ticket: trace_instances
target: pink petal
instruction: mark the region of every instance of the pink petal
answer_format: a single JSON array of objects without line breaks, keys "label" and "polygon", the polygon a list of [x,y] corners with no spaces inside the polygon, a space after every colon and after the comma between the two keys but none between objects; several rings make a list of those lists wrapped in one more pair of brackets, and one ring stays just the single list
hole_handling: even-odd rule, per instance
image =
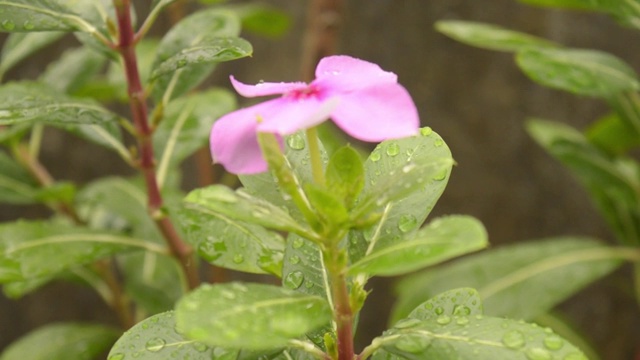
[{"label": "pink petal", "polygon": [[230,113],[217,120],[212,128],[210,138],[210,144],[211,152],[214,162],[222,164],[228,172],[238,174],[253,174],[263,172],[267,170],[267,164],[263,157],[257,138],[256,129],[258,125],[257,114],[260,110],[260,105],[239,110]]},{"label": "pink petal", "polygon": [[230,81],[237,92],[244,97],[252,97],[282,94],[296,90],[303,90],[309,86],[303,82],[294,82],[290,83],[282,82],[278,83],[262,82],[255,85],[248,85],[238,81],[232,76],[230,76]]},{"label": "pink petal", "polygon": [[301,130],[312,127],[329,119],[331,113],[338,103],[338,99],[332,98],[325,100],[320,100],[315,97],[310,97],[302,99],[296,99],[284,97],[266,102],[260,105],[265,105],[260,114],[263,120],[258,126],[258,131],[275,133],[281,135],[289,135]]},{"label": "pink petal", "polygon": [[382,70],[378,65],[362,60],[347,56],[332,56],[323,58],[319,63],[316,69],[316,79],[312,84],[317,85],[323,89],[344,92],[354,91],[366,87],[381,83],[397,83],[397,76],[393,73]]},{"label": "pink petal", "polygon": [[332,112],[331,116],[335,123],[344,131],[353,137],[365,141],[376,142],[394,138],[400,138],[414,135],[418,132],[420,123],[416,107],[406,89],[398,84],[380,84],[359,90],[360,91],[342,95],[339,104]]}]

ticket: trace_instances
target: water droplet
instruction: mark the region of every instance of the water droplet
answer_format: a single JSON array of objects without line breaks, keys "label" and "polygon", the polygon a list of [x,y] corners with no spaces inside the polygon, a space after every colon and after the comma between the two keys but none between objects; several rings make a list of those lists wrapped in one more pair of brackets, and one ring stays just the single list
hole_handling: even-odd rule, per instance
[{"label": "water droplet", "polygon": [[523,347],[525,344],[525,340],[524,336],[521,331],[516,330],[512,330],[505,333],[502,340],[506,347],[513,349],[517,349]]},{"label": "water droplet", "polygon": [[286,276],[286,277],[284,281],[284,285],[289,288],[291,289],[295,289],[299,288],[302,284],[304,280],[304,274],[300,271],[295,271],[290,273]]},{"label": "water droplet", "polygon": [[24,29],[29,30],[31,30],[35,28],[35,25],[31,22],[28,20],[26,20],[23,24]]},{"label": "water droplet", "polygon": [[301,150],[305,148],[306,144],[305,145],[305,140],[302,134],[300,133],[295,133],[287,138],[287,143],[290,148],[296,150]]},{"label": "water droplet", "polygon": [[421,323],[421,321],[417,319],[413,318],[409,319],[404,319],[397,322],[394,326],[394,328],[399,329],[404,329],[408,328],[413,327]]},{"label": "water droplet", "polygon": [[114,354],[109,356],[107,360],[123,360],[125,358],[125,354],[121,353],[116,353]]},{"label": "water droplet", "polygon": [[436,139],[434,142],[434,146],[437,147],[439,147],[443,145],[444,143],[445,142],[441,139]]},{"label": "water droplet", "polygon": [[290,259],[290,263],[295,265],[296,264],[300,263],[300,259],[299,257],[294,255]]},{"label": "water droplet", "polygon": [[564,344],[564,343],[563,339],[556,335],[550,335],[546,337],[545,338],[543,342],[546,347],[551,350],[558,350],[562,348]]},{"label": "water droplet", "polygon": [[400,151],[400,147],[397,142],[392,142],[387,146],[386,151],[387,155],[392,156],[392,157],[398,155]]},{"label": "water droplet", "polygon": [[440,315],[444,313],[444,308],[440,307],[436,307],[434,311],[436,315]]},{"label": "water droplet", "polygon": [[405,335],[399,339],[395,346],[398,350],[407,352],[412,353],[417,353],[426,349],[430,345],[431,339],[427,338],[417,335]]},{"label": "water droplet", "polygon": [[244,260],[244,256],[241,254],[239,253],[234,255],[233,259],[232,259],[235,264],[241,264]]},{"label": "water droplet", "polygon": [[463,317],[457,317],[456,320],[456,324],[461,325],[465,325],[469,323],[469,319],[467,317],[461,316]]},{"label": "water droplet", "polygon": [[221,242],[201,241],[198,245],[197,250],[198,254],[202,257],[209,262],[213,262],[222,256],[227,249],[225,243]]},{"label": "water droplet", "polygon": [[208,349],[207,345],[204,344],[199,342],[195,342],[193,345],[193,346],[196,350],[196,351],[200,352],[204,352]]},{"label": "water droplet", "polygon": [[414,229],[417,225],[417,221],[416,217],[410,214],[405,214],[400,217],[400,218],[398,222],[398,228],[401,232],[405,233],[410,231]]},{"label": "water droplet", "polygon": [[433,132],[432,128],[429,127],[425,127],[420,129],[420,132],[422,136],[428,136],[432,134]]},{"label": "water droplet", "polygon": [[445,179],[447,175],[447,169],[443,170],[439,173],[435,175],[434,174],[433,180],[437,181],[441,181]]},{"label": "water droplet", "polygon": [[146,342],[145,347],[148,351],[155,352],[157,352],[161,350],[165,347],[166,342],[164,339],[158,338],[153,338]]},{"label": "water droplet", "polygon": [[424,304],[424,308],[428,310],[432,310],[433,308],[433,303],[429,302],[428,302]]},{"label": "water droplet", "polygon": [[454,307],[453,314],[457,316],[467,316],[471,314],[471,309],[468,307],[463,305],[459,305]]},{"label": "water droplet", "polygon": [[553,358],[552,357],[548,351],[544,349],[540,348],[531,348],[526,351],[526,355],[529,360],[550,360]]},{"label": "water droplet", "polygon": [[305,288],[310,289],[313,287],[313,283],[311,281],[307,281],[303,284],[305,284]]},{"label": "water droplet", "polygon": [[372,162],[376,162],[380,160],[381,159],[381,155],[379,150],[377,149],[370,154],[370,159]]},{"label": "water droplet", "polygon": [[302,247],[304,244],[304,240],[300,238],[295,238],[293,242],[292,246],[294,249],[298,249]]},{"label": "water droplet", "polygon": [[451,321],[451,317],[447,315],[440,315],[436,320],[437,323],[441,325],[446,325],[450,323]]},{"label": "water droplet", "polygon": [[15,24],[13,21],[9,20],[5,20],[3,21],[2,22],[2,27],[7,30],[12,30],[15,28]]}]

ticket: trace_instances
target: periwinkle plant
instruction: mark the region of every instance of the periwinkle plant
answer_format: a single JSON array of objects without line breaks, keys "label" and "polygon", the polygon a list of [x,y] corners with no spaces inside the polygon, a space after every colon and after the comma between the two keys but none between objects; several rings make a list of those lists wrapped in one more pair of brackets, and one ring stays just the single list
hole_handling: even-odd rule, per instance
[{"label": "periwinkle plant", "polygon": [[[456,288],[425,301],[364,349],[354,349],[353,337],[359,313],[370,291],[365,288],[370,277],[405,274],[486,247],[488,237],[482,225],[472,217],[457,215],[438,218],[421,227],[445,187],[454,161],[444,141],[428,127],[419,129],[417,111],[407,91],[397,83],[395,75],[365,61],[346,56],[326,57],[319,64],[313,83],[265,83],[251,86],[232,80],[239,93],[246,96],[283,95],[279,98],[233,112],[234,98],[223,89],[189,92],[214,70],[215,64],[249,55],[252,47],[238,36],[243,8],[208,6],[176,24],[159,43],[144,41],[149,29],[171,0],[154,1],[150,14],[136,25],[130,1],[9,0],[0,2],[0,23],[12,34],[3,51],[3,72],[44,44],[57,40],[59,32],[74,32],[86,48],[71,49],[37,81],[19,81],[0,86],[0,140],[7,151],[1,153],[0,200],[11,203],[44,203],[57,214],[50,220],[8,222],[0,226],[0,277],[6,293],[17,298],[54,279],[69,278],[91,285],[117,313],[126,332],[102,325],[58,324],[36,330],[5,350],[0,359],[60,359],[93,358],[111,346],[108,359],[389,359],[585,359],[583,353],[548,329],[524,322],[484,315],[479,294],[472,288]],[[37,158],[43,126],[56,126],[115,151],[127,163],[139,170],[138,178],[100,178],[82,187],[54,180]],[[218,185],[192,190],[185,198],[176,184],[181,161],[206,143],[210,128],[213,159],[240,175],[241,188]],[[198,259],[233,270],[278,276],[284,286],[250,283],[202,284]],[[354,138],[380,143],[364,160],[361,152],[348,145],[326,151],[315,127],[329,118]],[[130,122],[98,103],[98,99],[126,99],[130,105]],[[109,62],[109,81],[92,83]],[[120,131],[131,133],[136,150],[129,150]],[[19,43],[33,45],[25,53]]]}]

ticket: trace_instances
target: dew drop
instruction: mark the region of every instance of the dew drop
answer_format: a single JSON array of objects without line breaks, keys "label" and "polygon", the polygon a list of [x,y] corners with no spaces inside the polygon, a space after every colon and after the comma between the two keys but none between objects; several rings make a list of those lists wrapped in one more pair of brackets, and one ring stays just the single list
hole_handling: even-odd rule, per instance
[{"label": "dew drop", "polygon": [[121,353],[116,353],[114,354],[109,356],[107,360],[121,360],[125,359],[125,354]]},{"label": "dew drop", "polygon": [[232,259],[235,264],[241,264],[244,260],[244,256],[241,254],[239,253],[234,255],[233,259]]},{"label": "dew drop", "polygon": [[422,351],[426,349],[430,345],[431,339],[416,335],[405,335],[399,339],[395,346],[398,350],[407,352],[412,353],[417,353]]},{"label": "dew drop", "polygon": [[287,145],[292,149],[297,150],[301,150],[305,148],[305,140],[302,134],[298,133],[295,133],[287,138]]},{"label": "dew drop", "polygon": [[436,315],[440,315],[444,313],[444,308],[440,307],[436,307],[434,311]]},{"label": "dew drop", "polygon": [[436,320],[437,323],[441,325],[446,325],[450,323],[451,321],[451,317],[447,315],[440,315]]},{"label": "dew drop", "polygon": [[425,127],[420,129],[420,132],[422,136],[428,136],[432,134],[433,132],[432,128],[429,127]]},{"label": "dew drop", "polygon": [[23,24],[23,28],[27,30],[31,30],[35,28],[35,25],[31,22],[28,20],[26,20]]},{"label": "dew drop", "polygon": [[226,250],[226,245],[222,242],[217,242],[203,241],[198,244],[197,251],[199,255],[209,262],[212,262],[218,259],[223,255]]},{"label": "dew drop", "polygon": [[544,349],[540,348],[531,348],[526,351],[526,353],[527,359],[532,360],[550,360],[553,358],[552,357],[548,351]]},{"label": "dew drop", "polygon": [[525,340],[524,336],[521,331],[516,330],[512,330],[505,333],[502,340],[505,346],[511,349],[517,349],[523,347],[525,344]]},{"label": "dew drop", "polygon": [[444,170],[439,173],[433,176],[433,180],[437,181],[441,181],[445,179],[448,171]]},{"label": "dew drop", "polygon": [[457,317],[456,320],[456,324],[461,325],[467,325],[469,323],[469,319],[467,317],[463,316],[461,317]]},{"label": "dew drop", "polygon": [[294,249],[298,249],[302,247],[304,244],[304,240],[300,238],[295,238],[293,242],[292,246]]},{"label": "dew drop", "polygon": [[5,20],[3,21],[2,22],[2,27],[7,30],[12,30],[15,28],[15,24],[13,21],[9,20]]},{"label": "dew drop", "polygon": [[387,146],[386,151],[387,155],[392,156],[392,157],[398,155],[400,151],[400,147],[397,142],[392,142],[394,143],[391,143]]},{"label": "dew drop", "polygon": [[437,147],[439,147],[443,145],[444,143],[445,142],[441,139],[436,139],[434,142],[434,146]]},{"label": "dew drop", "polygon": [[310,289],[313,287],[313,283],[311,281],[307,281],[304,283],[305,287],[305,288]]},{"label": "dew drop", "polygon": [[421,321],[417,319],[413,318],[409,319],[404,319],[397,322],[394,326],[394,328],[399,329],[404,329],[408,328],[413,327],[421,323]]},{"label": "dew drop", "polygon": [[428,302],[424,304],[424,308],[428,310],[432,310],[433,308],[433,303],[429,302]]},{"label": "dew drop", "polygon": [[153,352],[157,352],[161,350],[165,347],[166,342],[164,339],[158,338],[153,338],[146,342],[145,346],[146,350]]},{"label": "dew drop", "polygon": [[376,162],[380,160],[381,159],[381,155],[379,150],[375,149],[370,155],[370,159],[372,162]]},{"label": "dew drop", "polygon": [[543,342],[546,348],[550,350],[557,350],[561,349],[564,345],[564,343],[563,339],[556,335],[550,335],[546,337],[545,338]]},{"label": "dew drop", "polygon": [[193,345],[193,346],[196,350],[196,351],[200,352],[204,352],[209,348],[204,344],[199,342],[195,342]]},{"label": "dew drop", "polygon": [[299,257],[294,255],[295,256],[293,256],[289,259],[291,264],[295,264],[293,265],[300,263],[300,259]]},{"label": "dew drop", "polygon": [[459,305],[455,307],[453,311],[453,314],[457,316],[467,316],[471,314],[471,309],[468,307],[463,305]]},{"label": "dew drop", "polygon": [[304,280],[304,274],[300,271],[296,271],[289,273],[286,277],[284,281],[284,285],[289,288],[294,290],[299,288],[302,284]]},{"label": "dew drop", "polygon": [[398,222],[398,228],[401,232],[405,233],[410,231],[414,229],[417,225],[417,221],[416,217],[410,214],[405,214],[400,217],[400,218]]}]

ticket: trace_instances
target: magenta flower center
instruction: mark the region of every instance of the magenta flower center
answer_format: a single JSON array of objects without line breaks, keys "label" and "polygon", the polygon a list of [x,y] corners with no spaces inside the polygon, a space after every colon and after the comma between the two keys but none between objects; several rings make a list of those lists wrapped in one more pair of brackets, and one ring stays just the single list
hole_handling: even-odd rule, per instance
[{"label": "magenta flower center", "polygon": [[311,98],[320,98],[321,92],[316,85],[310,84],[306,88],[302,89],[294,90],[284,94],[284,96],[293,100],[303,100]]}]

